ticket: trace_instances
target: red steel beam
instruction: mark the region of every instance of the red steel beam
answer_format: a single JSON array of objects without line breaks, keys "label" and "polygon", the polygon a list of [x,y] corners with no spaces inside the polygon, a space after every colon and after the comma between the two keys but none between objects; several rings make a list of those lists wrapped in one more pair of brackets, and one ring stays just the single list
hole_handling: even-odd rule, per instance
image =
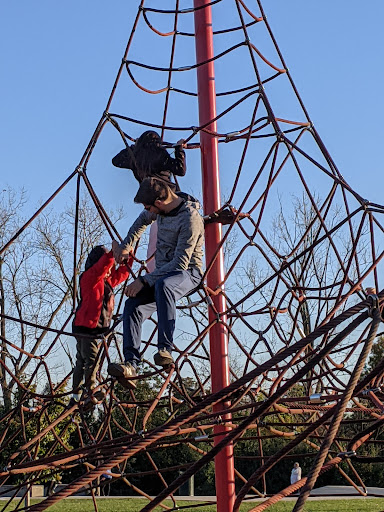
[{"label": "red steel beam", "polygon": [[[221,204],[220,192],[217,137],[201,130],[200,135],[204,213],[209,214],[219,209]],[[222,323],[215,324],[210,331],[211,374],[212,392],[214,393],[229,385],[228,333],[225,327],[226,317],[222,316]],[[235,497],[235,480],[233,450],[233,445],[229,444],[215,458],[215,472],[217,503],[217,512],[230,512],[233,508]],[[214,63],[212,60],[197,68],[198,99],[199,109],[199,122],[200,126],[208,124],[205,128],[216,133],[216,122],[210,122],[216,115],[216,100]],[[194,8],[196,58],[198,64],[212,59],[214,55],[213,46],[212,15],[211,11],[210,0],[194,0]],[[216,223],[206,225],[205,236],[205,247],[207,264],[211,261],[222,239],[221,224]],[[224,271],[223,252],[221,251],[207,276],[207,284],[210,288],[215,290],[224,279]],[[221,293],[212,298],[216,309],[220,314],[226,310],[226,303],[225,298]],[[214,427],[216,445],[230,429],[224,425]],[[214,312],[209,307],[209,318],[210,322],[216,319]],[[223,404],[217,404],[213,410],[222,410]],[[229,413],[226,418],[231,419]]]}]

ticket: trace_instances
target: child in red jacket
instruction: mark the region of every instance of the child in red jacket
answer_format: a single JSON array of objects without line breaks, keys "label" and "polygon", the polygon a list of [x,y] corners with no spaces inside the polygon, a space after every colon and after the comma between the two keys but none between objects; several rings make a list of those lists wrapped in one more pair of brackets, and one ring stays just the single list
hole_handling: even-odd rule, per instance
[{"label": "child in red jacket", "polygon": [[[81,274],[79,282],[80,292],[80,299],[72,326],[72,331],[75,335],[77,342],[76,362],[73,373],[73,396],[69,405],[73,405],[80,400],[80,385],[83,379],[87,391],[92,395],[92,391],[96,386],[96,374],[98,367],[97,359],[98,347],[101,335],[107,332],[110,326],[114,308],[114,293],[112,289],[128,278],[129,272],[128,267],[124,264],[116,268],[112,251],[108,251],[104,246],[96,246],[90,251],[85,264],[85,271]],[[99,392],[96,398],[101,400],[103,393]]]}]

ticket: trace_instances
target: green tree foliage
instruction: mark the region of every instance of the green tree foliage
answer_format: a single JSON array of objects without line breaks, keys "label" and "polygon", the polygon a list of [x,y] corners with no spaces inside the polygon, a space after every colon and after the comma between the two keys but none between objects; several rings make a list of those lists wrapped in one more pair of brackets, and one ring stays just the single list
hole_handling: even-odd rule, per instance
[{"label": "green tree foliage", "polygon": [[[21,464],[29,460],[43,458],[53,454],[63,453],[73,449],[70,439],[75,427],[71,418],[64,418],[46,433],[39,438],[39,434],[49,427],[56,419],[60,417],[65,409],[67,399],[47,401],[43,402],[32,398],[30,392],[34,392],[36,388],[30,388],[28,393],[19,388],[15,398],[17,405],[12,411],[7,411],[3,405],[0,409],[0,415],[2,419],[0,432],[6,431],[7,435],[1,444],[0,457],[0,467],[6,467],[10,465]],[[36,483],[42,483],[52,480],[61,481],[60,471],[40,471],[34,474],[34,478],[37,478]],[[24,481],[24,474],[13,476],[6,482],[14,484]],[[56,389],[57,393],[65,393],[65,385]],[[27,448],[23,447],[33,439],[36,440]],[[48,387],[44,390],[49,392]]]},{"label": "green tree foliage", "polygon": [[[180,475],[185,469],[186,465],[193,463],[201,456],[199,452],[190,447],[190,443],[196,445],[189,435],[182,435],[162,440],[147,451],[141,452],[128,460],[124,467],[126,478],[134,485],[152,495],[161,491],[166,483],[170,483]],[[130,407],[115,407],[111,424],[111,432],[114,439],[124,435],[123,429],[129,432],[135,432],[148,431],[166,423],[172,415],[168,412],[172,409],[172,395],[178,401],[184,398],[175,390],[170,394],[168,389],[144,425],[144,420],[148,408],[157,397],[162,385],[163,381],[158,374],[138,381],[133,400],[131,392],[117,385],[114,391],[122,404],[130,404]],[[201,494],[205,492],[214,492],[214,478],[211,464],[196,475],[195,480],[195,487]],[[119,494],[136,493],[129,490],[124,482],[118,481],[111,485],[111,494]],[[162,469],[167,468],[175,468],[163,473],[163,479],[154,473],[141,476],[143,472],[154,472],[154,468]],[[187,379],[186,385],[190,388],[198,388],[192,379]],[[208,447],[204,442],[204,446],[198,445],[199,450],[207,451]],[[149,374],[149,368],[143,368],[143,373]],[[178,408],[178,414],[182,413],[183,407]],[[185,408],[189,407],[186,403]]]},{"label": "green tree foliage", "polygon": [[376,340],[372,346],[371,352],[368,359],[364,373],[365,375],[375,368],[384,358],[384,335],[380,335]]}]

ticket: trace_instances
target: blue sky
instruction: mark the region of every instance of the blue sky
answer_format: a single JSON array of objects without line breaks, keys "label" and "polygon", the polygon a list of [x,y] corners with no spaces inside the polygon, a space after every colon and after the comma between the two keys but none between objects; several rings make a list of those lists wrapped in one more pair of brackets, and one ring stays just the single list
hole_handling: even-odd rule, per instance
[{"label": "blue sky", "polygon": [[[26,187],[33,205],[47,197],[75,168],[103,111],[120,63],[131,26],[137,0],[115,0],[111,3],[68,0],[60,3],[43,0],[32,2],[23,1],[2,3],[0,24],[2,120],[0,131],[0,152],[1,186]],[[383,137],[382,64],[384,2],[380,0],[371,0],[365,4],[352,0],[313,2],[306,0],[270,0],[263,3],[269,22],[309,114],[345,179],[364,197],[382,204],[383,180],[381,150]],[[133,183],[130,177],[112,167],[109,160],[122,146],[117,136],[109,135],[95,157],[95,178],[103,200],[110,206],[130,201],[129,188]],[[221,25],[226,21],[226,7],[230,2],[223,0],[216,9],[222,9]],[[191,6],[191,0],[183,0],[181,6]],[[246,5],[257,5],[251,0]]]}]

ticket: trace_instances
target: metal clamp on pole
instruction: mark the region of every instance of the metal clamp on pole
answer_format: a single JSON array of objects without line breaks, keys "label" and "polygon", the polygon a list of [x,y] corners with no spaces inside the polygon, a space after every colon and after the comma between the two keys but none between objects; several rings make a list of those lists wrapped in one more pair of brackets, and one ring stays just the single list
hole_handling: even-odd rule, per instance
[{"label": "metal clamp on pole", "polygon": [[382,390],[378,387],[374,388],[372,388],[366,389],[362,391],[362,395],[365,396],[372,392],[375,393],[378,391],[380,391]]},{"label": "metal clamp on pole", "polygon": [[338,453],[337,456],[338,457],[345,459],[346,458],[350,458],[356,456],[356,451],[354,450],[350,450],[352,451],[347,451]]},{"label": "metal clamp on pole", "polygon": [[204,441],[209,439],[209,436],[205,434],[206,435],[195,436],[194,440],[197,441]]},{"label": "metal clamp on pole", "polygon": [[373,317],[373,314],[374,310],[379,308],[379,299],[376,293],[376,289],[374,288],[368,288],[366,289],[367,297],[368,302],[369,300],[368,313],[369,317]]},{"label": "metal clamp on pole", "polygon": [[316,394],[311,394],[309,398],[311,403],[321,403],[323,402],[322,395],[321,393],[314,393]]}]

